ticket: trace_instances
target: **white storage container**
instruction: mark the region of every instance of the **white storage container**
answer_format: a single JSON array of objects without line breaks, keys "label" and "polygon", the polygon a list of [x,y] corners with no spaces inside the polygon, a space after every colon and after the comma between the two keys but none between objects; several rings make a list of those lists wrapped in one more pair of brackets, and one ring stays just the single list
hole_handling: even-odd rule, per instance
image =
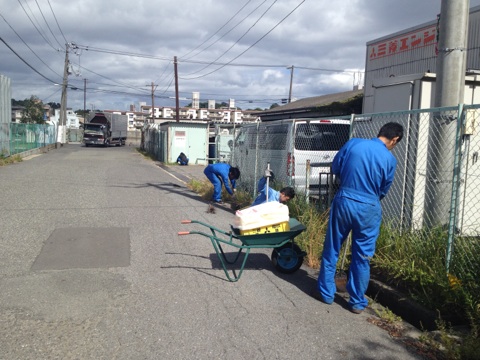
[{"label": "white storage container", "polygon": [[270,225],[277,224],[289,221],[289,213],[288,206],[275,201],[273,201],[236,211],[234,222],[234,227],[243,230],[248,230],[258,228],[266,227]]}]

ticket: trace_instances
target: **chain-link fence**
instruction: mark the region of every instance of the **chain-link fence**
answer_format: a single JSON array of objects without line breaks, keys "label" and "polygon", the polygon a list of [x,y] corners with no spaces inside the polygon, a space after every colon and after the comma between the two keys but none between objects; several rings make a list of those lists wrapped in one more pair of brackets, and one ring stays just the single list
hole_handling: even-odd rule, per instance
[{"label": "chain-link fence", "polygon": [[479,121],[480,105],[360,115],[349,118],[326,119],[321,121],[308,120],[286,120],[245,125],[238,129],[235,139],[232,165],[238,166],[241,172],[240,185],[255,196],[256,183],[269,163],[279,187],[287,185],[295,187],[298,194],[304,194],[307,200],[328,206],[336,187],[336,179],[331,175],[329,166],[337,151],[351,137],[372,138],[377,136],[381,126],[388,122],[397,122],[403,125],[405,132],[404,139],[392,150],[398,162],[394,181],[388,195],[382,202],[383,222],[397,233],[409,237],[426,251],[434,245],[429,240],[433,234],[442,245],[441,260],[449,273],[460,279],[471,277],[477,280],[480,275],[480,165],[478,158],[480,147]]},{"label": "chain-link fence", "polygon": [[167,132],[159,130],[158,125],[151,125],[143,130],[143,145],[142,149],[149,154],[155,159],[162,162],[165,162],[167,158],[167,142],[166,140],[167,136]]},{"label": "chain-link fence", "polygon": [[394,182],[387,197],[382,202],[384,221],[406,234],[410,234],[421,241],[426,240],[425,234],[435,232],[440,237],[446,237],[445,262],[447,271],[454,274],[467,274],[473,271],[480,276],[480,223],[478,215],[480,208],[480,164],[477,159],[480,148],[480,140],[477,127],[480,111],[479,106],[457,107],[367,115],[356,118],[353,124],[353,137],[375,137],[381,126],[388,122],[394,121],[404,125],[405,137],[392,151],[398,161]]},{"label": "chain-link fence", "polygon": [[12,123],[9,125],[10,145],[10,155],[12,155],[53,144],[56,142],[56,130],[54,125],[34,124]]}]

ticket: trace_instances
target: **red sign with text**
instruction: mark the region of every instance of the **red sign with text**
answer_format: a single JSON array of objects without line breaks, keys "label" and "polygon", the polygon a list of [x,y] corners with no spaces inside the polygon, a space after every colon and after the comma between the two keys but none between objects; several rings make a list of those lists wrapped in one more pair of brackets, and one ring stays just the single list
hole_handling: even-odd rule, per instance
[{"label": "red sign with text", "polygon": [[422,47],[436,45],[436,34],[437,30],[435,24],[430,27],[426,28],[398,36],[398,37],[379,42],[369,46],[369,60],[373,60],[387,56],[389,56]]}]

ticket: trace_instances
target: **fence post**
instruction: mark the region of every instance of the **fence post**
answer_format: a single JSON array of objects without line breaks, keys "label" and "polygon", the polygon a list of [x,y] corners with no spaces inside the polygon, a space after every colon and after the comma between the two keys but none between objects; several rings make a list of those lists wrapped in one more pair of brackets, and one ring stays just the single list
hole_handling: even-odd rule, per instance
[{"label": "fence post", "polygon": [[328,207],[332,205],[334,194],[335,189],[334,186],[334,178],[332,170],[332,165],[330,162],[330,169],[328,177]]},{"label": "fence post", "polygon": [[310,160],[306,160],[306,172],[305,191],[305,200],[307,204],[309,204],[310,190],[309,192],[310,182],[310,177],[311,171]]},{"label": "fence post", "polygon": [[[259,127],[260,123],[258,121],[257,123],[256,130],[255,151],[255,166],[253,183],[254,191],[253,198],[255,199],[257,196],[257,185],[256,187],[257,181],[257,177],[258,161],[258,157],[259,137]],[[249,144],[247,144],[247,152],[248,150]]]},{"label": "fence post", "polygon": [[235,156],[236,138],[236,123],[234,120],[233,127],[233,142],[230,155],[230,163],[232,166],[235,165]]},{"label": "fence post", "polygon": [[461,178],[460,180],[461,160],[461,141],[463,125],[465,117],[465,112],[462,104],[459,104],[458,110],[456,131],[455,138],[454,159],[452,179],[452,187],[450,205],[448,229],[448,242],[446,254],[446,265],[447,275],[449,272],[450,264],[452,257],[454,239],[457,228],[456,223],[457,221],[459,189]]}]

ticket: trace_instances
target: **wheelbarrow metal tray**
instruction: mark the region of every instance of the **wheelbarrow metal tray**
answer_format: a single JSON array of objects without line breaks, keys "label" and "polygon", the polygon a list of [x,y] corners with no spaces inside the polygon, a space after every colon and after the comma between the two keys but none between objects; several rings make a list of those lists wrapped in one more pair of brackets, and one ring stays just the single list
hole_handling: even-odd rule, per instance
[{"label": "wheelbarrow metal tray", "polygon": [[254,246],[258,247],[267,246],[272,247],[279,246],[291,239],[292,239],[307,228],[297,220],[291,217],[288,222],[290,230],[281,232],[276,232],[259,234],[249,235],[240,235],[240,229],[232,228],[234,232],[236,237],[241,241],[243,245],[248,246]]}]

